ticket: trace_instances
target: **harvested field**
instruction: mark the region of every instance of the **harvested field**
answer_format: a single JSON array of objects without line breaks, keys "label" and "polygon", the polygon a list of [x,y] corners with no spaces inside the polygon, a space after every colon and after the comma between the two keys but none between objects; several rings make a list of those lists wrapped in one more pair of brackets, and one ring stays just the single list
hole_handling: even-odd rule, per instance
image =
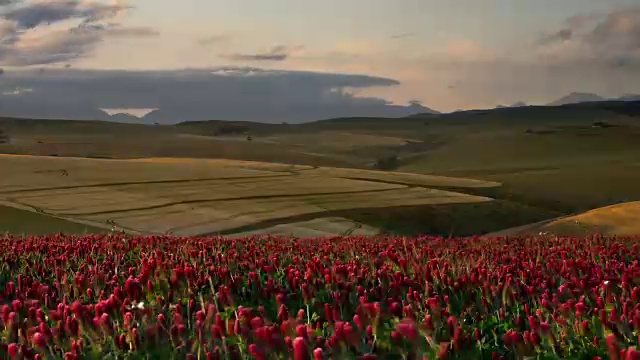
[{"label": "harvested field", "polygon": [[385,172],[226,160],[153,158],[149,159],[118,160],[19,156],[0,156],[0,167],[5,173],[0,180],[0,200],[45,215],[143,233],[168,233],[191,235],[225,232],[275,220],[314,214],[324,218],[332,212],[353,209],[380,208],[419,205],[437,205],[486,202],[493,199],[456,192],[438,190],[437,187],[472,188],[497,186],[497,183],[468,179]]}]

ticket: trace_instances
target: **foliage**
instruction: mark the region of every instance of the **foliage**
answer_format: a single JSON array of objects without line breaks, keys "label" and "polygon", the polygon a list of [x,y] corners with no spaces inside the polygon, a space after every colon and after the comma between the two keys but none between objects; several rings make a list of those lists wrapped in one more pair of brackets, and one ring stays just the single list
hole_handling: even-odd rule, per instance
[{"label": "foliage", "polygon": [[220,126],[216,129],[214,134],[215,136],[230,135],[239,135],[246,134],[249,130],[248,126],[235,124],[230,123],[232,124],[225,124]]},{"label": "foliage", "polygon": [[397,156],[395,155],[390,155],[382,158],[378,159],[374,165],[374,168],[378,170],[394,170],[398,168],[399,164],[399,160]]},{"label": "foliage", "polygon": [[7,133],[1,129],[0,130],[0,144],[1,144],[5,143],[9,141],[9,137]]}]

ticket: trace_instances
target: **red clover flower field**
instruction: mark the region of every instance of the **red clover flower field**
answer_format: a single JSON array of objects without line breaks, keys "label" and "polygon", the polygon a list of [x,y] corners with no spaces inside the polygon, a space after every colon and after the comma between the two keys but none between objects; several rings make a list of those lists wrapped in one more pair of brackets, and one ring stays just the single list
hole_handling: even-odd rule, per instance
[{"label": "red clover flower field", "polygon": [[339,237],[307,239],[256,236],[239,239],[211,237],[131,236],[113,235],[10,237],[0,238],[1,359],[363,359],[640,359],[639,341],[640,329],[640,237],[542,237],[450,239],[429,237]]}]

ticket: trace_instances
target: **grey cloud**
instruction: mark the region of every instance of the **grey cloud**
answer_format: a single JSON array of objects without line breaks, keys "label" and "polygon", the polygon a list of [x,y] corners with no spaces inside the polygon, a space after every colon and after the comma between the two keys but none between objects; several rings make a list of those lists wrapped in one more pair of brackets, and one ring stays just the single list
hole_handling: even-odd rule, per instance
[{"label": "grey cloud", "polygon": [[34,44],[24,44],[18,43],[8,46],[0,47],[0,63],[15,66],[25,66],[43,64],[50,64],[73,60],[87,55],[93,48],[95,44],[99,43],[103,37],[103,30],[90,27],[78,27],[63,31],[55,31],[50,33],[41,41]]},{"label": "grey cloud", "polygon": [[543,38],[538,43],[542,50],[547,46],[554,46],[560,43],[567,46],[554,49],[554,54],[563,61],[583,64],[587,63],[593,66],[602,66],[618,68],[640,68],[640,6],[617,10],[605,15],[587,15],[569,18],[565,21],[569,26]]},{"label": "grey cloud", "polygon": [[106,35],[114,37],[136,37],[140,38],[145,37],[156,37],[160,35],[159,31],[155,29],[147,27],[131,27],[115,26],[106,28]]},{"label": "grey cloud", "polygon": [[289,47],[282,45],[278,45],[271,47],[268,51],[260,53],[252,54],[239,54],[223,55],[224,58],[237,61],[284,61],[290,56],[292,51],[295,50],[295,47]]},{"label": "grey cloud", "polygon": [[579,30],[598,21],[602,18],[602,14],[594,13],[588,14],[581,14],[570,17],[565,20],[565,23],[567,27],[573,30]]},{"label": "grey cloud", "polygon": [[615,58],[608,62],[611,67],[624,68],[633,68],[634,70],[635,71],[640,68],[640,58],[628,56],[627,57],[623,56],[620,56]]},{"label": "grey cloud", "polygon": [[[107,5],[103,3],[56,0],[54,1],[28,3],[13,10],[0,15],[0,64],[15,66],[24,66],[50,64],[71,61],[89,55],[99,43],[108,37],[153,37],[158,36],[159,32],[151,28],[143,27],[128,27],[118,24],[116,17],[130,7],[122,4]],[[29,32],[33,28],[40,25],[65,21],[71,19],[81,19],[81,24],[66,29],[42,28],[40,37],[36,39],[28,36]],[[105,20],[109,20],[109,24],[104,24]]]},{"label": "grey cloud", "polygon": [[0,97],[0,115],[39,118],[105,119],[99,108],[159,108],[145,117],[146,122],[174,123],[182,121],[215,119],[228,120],[248,120],[268,122],[296,122],[345,116],[376,116],[399,117],[423,111],[417,104],[410,106],[391,105],[383,99],[358,97],[345,90],[398,85],[398,80],[371,76],[289,71],[273,71],[256,68],[221,68],[192,70],[143,72],[125,71],[93,71],[74,69],[50,69],[44,74],[39,74],[35,71],[15,71],[5,74],[0,85],[0,92],[18,89],[32,89],[32,91],[9,97]]},{"label": "grey cloud", "polygon": [[586,37],[589,42],[598,46],[609,46],[624,47],[630,50],[640,49],[640,7],[617,11],[610,14],[591,31]]},{"label": "grey cloud", "polygon": [[0,41],[16,34],[16,27],[14,22],[5,20],[1,18],[0,19]]},{"label": "grey cloud", "polygon": [[206,37],[198,39],[197,42],[199,45],[203,45],[203,46],[220,43],[226,41],[227,41],[231,38],[227,35],[220,34],[218,35],[213,35]]},{"label": "grey cloud", "polygon": [[574,32],[571,28],[566,28],[558,31],[552,34],[548,34],[539,39],[538,43],[544,45],[559,42],[570,40],[572,37]]},{"label": "grey cloud", "polygon": [[417,34],[413,33],[402,33],[400,34],[395,34],[390,37],[393,39],[400,39],[404,38],[413,37]]},{"label": "grey cloud", "polygon": [[4,18],[10,20],[15,21],[19,28],[30,29],[42,24],[49,24],[72,19],[81,19],[88,23],[95,22],[114,17],[129,7],[121,5],[109,5],[98,3],[79,2],[72,0],[59,0],[57,1],[29,3],[27,5],[16,8],[4,14]]}]

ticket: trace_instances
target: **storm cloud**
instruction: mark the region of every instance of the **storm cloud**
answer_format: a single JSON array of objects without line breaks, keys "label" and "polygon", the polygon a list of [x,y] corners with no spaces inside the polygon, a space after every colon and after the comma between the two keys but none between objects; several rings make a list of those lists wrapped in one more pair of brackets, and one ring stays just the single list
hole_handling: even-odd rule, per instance
[{"label": "storm cloud", "polygon": [[175,123],[190,120],[245,120],[269,122],[299,122],[345,116],[384,116],[395,117],[408,115],[426,110],[416,104],[408,106],[395,106],[382,99],[358,97],[346,89],[361,89],[371,87],[397,86],[399,82],[392,79],[371,76],[289,71],[274,71],[255,68],[219,68],[193,70],[140,72],[126,71],[95,71],[68,69],[51,70],[41,74],[36,71],[7,72],[0,87],[0,92],[11,95],[0,95],[0,108],[3,116],[38,118],[106,119],[100,108],[152,108],[157,110],[145,116],[144,122]]}]

